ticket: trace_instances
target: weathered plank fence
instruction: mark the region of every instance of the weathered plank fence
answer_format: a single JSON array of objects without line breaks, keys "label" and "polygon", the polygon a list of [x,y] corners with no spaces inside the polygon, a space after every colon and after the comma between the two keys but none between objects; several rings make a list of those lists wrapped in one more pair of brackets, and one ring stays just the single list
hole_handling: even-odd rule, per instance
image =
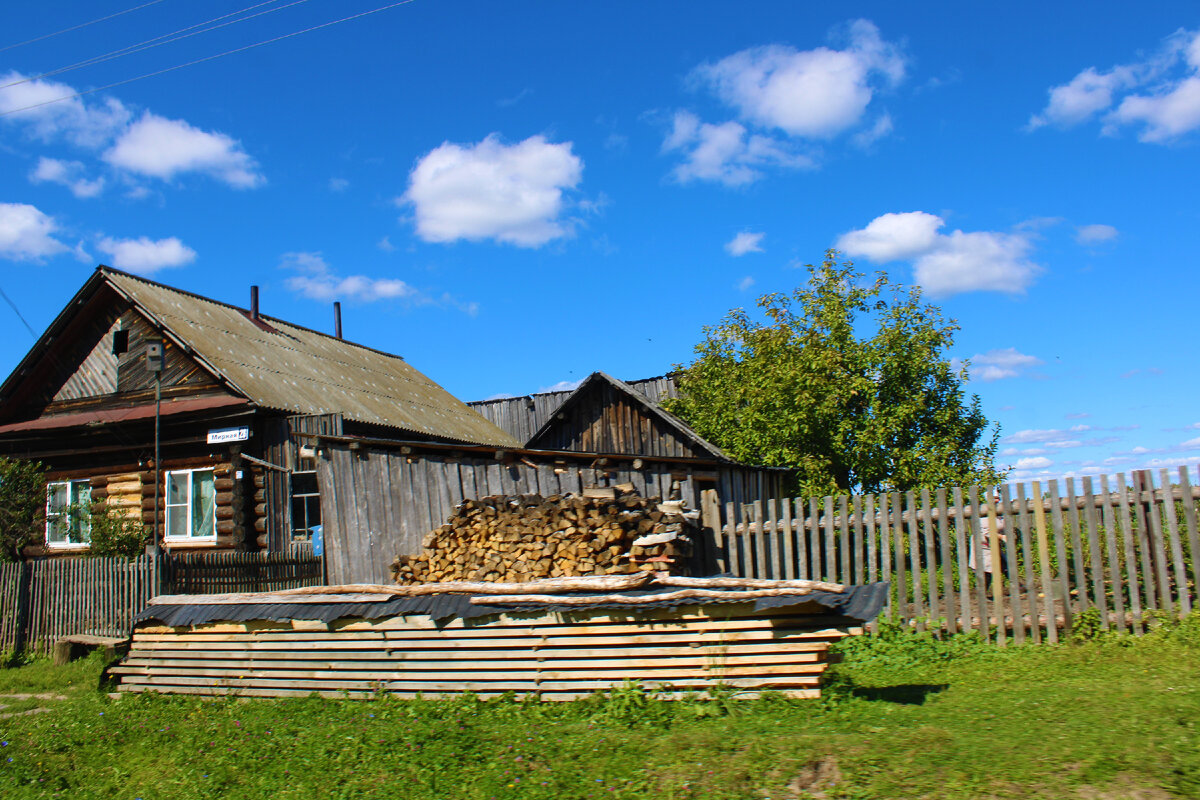
[{"label": "weathered plank fence", "polygon": [[151,555],[134,558],[59,558],[0,564],[0,651],[23,648],[39,652],[49,652],[54,642],[65,636],[83,634],[111,637],[128,636],[134,615],[146,606],[160,582],[163,594],[200,594],[265,591],[323,584],[320,559],[310,554],[250,553],[165,554],[157,568]]},{"label": "weathered plank fence", "polygon": [[745,577],[822,579],[855,584],[884,580],[894,583],[889,611],[917,626],[951,631],[979,630],[1003,643],[1007,632],[1016,642],[1054,640],[1085,610],[1095,609],[1102,628],[1138,632],[1145,629],[1148,612],[1187,613],[1200,601],[1200,533],[1196,512],[1200,491],[1184,466],[1174,471],[1142,471],[1126,476],[1054,480],[998,488],[971,487],[841,497],[762,499],[749,503],[722,503],[715,492],[705,492],[701,501],[704,526],[712,532],[711,551],[704,554],[712,568]]}]

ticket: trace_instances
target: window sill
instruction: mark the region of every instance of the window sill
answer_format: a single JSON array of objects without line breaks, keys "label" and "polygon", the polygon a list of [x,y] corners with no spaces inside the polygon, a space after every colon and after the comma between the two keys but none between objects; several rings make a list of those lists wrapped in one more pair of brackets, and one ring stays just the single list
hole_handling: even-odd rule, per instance
[{"label": "window sill", "polygon": [[45,542],[44,547],[48,550],[58,552],[83,552],[90,549],[90,544],[84,543],[55,543]]},{"label": "window sill", "polygon": [[218,543],[216,536],[212,537],[179,539],[164,538],[163,542],[166,549],[203,549],[216,547]]}]

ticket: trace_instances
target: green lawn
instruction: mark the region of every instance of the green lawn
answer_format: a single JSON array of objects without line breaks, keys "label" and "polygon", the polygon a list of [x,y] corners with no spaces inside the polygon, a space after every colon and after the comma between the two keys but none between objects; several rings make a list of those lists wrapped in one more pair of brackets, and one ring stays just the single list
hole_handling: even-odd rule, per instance
[{"label": "green lawn", "polygon": [[0,695],[50,693],[67,699],[0,699],[0,715],[40,708],[48,711],[0,719],[0,797],[131,798],[403,798],[739,798],[1131,798],[1200,797],[1200,616],[1144,638],[999,649],[962,637],[947,643],[900,633],[846,643],[846,657],[824,699],[654,703],[635,690],[572,704],[454,701],[218,700],[139,695],[112,700],[97,687],[101,665],[95,659],[59,668],[40,662],[0,671]]}]

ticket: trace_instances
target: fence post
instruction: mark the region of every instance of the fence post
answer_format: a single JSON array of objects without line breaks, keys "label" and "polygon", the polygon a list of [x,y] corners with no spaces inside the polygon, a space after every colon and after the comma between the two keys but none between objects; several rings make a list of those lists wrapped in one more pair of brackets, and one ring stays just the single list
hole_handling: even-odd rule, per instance
[{"label": "fence post", "polygon": [[28,560],[21,560],[19,566],[16,605],[14,640],[14,658],[19,657],[26,647],[30,622],[30,611],[32,600],[32,586],[33,562]]}]

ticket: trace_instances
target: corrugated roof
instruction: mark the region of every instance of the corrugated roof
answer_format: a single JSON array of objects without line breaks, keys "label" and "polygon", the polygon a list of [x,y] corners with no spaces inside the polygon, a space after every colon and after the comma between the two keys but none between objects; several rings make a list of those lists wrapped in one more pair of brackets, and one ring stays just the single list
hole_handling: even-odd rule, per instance
[{"label": "corrugated roof", "polygon": [[178,341],[186,350],[258,406],[299,414],[341,413],[345,419],[386,426],[435,437],[476,444],[515,447],[521,444],[400,358],[263,315],[265,326],[254,323],[245,310],[104,267],[99,270],[112,286]]}]

